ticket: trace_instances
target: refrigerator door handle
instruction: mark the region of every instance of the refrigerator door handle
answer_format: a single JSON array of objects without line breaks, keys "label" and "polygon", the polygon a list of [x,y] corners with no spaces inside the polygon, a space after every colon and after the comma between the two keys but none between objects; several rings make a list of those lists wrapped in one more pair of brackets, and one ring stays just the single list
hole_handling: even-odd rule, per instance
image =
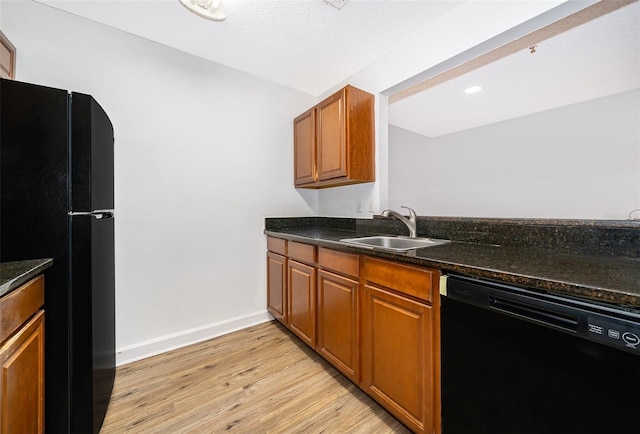
[{"label": "refrigerator door handle", "polygon": [[72,217],[77,216],[89,216],[93,217],[97,220],[112,218],[113,218],[113,213],[108,211],[104,211],[82,212],[75,212],[71,211],[67,214]]}]

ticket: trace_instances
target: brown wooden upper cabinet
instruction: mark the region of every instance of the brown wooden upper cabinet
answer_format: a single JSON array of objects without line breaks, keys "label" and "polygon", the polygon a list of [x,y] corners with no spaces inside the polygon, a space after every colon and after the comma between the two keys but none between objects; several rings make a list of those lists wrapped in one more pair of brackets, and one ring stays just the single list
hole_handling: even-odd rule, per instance
[{"label": "brown wooden upper cabinet", "polygon": [[374,96],[352,86],[348,85],[309,110],[294,119],[294,183],[297,188],[322,188],[375,181],[374,106]]},{"label": "brown wooden upper cabinet", "polygon": [[4,78],[15,79],[15,63],[16,49],[6,36],[0,30],[0,78]]}]

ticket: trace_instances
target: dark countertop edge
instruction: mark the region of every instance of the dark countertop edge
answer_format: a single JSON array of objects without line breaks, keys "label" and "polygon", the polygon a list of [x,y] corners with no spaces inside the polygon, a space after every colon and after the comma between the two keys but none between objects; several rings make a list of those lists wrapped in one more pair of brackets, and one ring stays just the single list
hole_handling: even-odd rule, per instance
[{"label": "dark countertop edge", "polygon": [[43,272],[53,264],[53,259],[48,258],[38,259],[0,263],[0,297],[8,294],[30,280]]},{"label": "dark countertop edge", "polygon": [[[627,306],[636,309],[640,308],[640,295],[633,293],[595,285],[583,284],[537,276],[533,276],[496,269],[476,266],[467,264],[410,256],[406,253],[380,251],[357,246],[353,246],[334,240],[306,236],[287,233],[285,229],[281,231],[265,230],[264,235],[321,246],[356,254],[361,254],[422,266],[436,268],[446,273],[453,272],[530,287],[542,290],[608,304]],[[344,238],[361,236],[345,229]],[[332,231],[341,232],[334,229]]]}]

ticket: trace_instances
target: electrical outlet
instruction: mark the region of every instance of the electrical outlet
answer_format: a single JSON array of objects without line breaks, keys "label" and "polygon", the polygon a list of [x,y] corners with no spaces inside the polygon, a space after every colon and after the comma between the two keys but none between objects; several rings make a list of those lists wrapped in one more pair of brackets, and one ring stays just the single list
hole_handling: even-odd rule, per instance
[{"label": "electrical outlet", "polygon": [[357,198],[356,201],[356,211],[357,213],[361,213],[363,212],[362,207],[362,200],[359,198]]},{"label": "electrical outlet", "polygon": [[369,200],[368,205],[368,212],[371,213],[375,213],[375,204],[373,200]]}]

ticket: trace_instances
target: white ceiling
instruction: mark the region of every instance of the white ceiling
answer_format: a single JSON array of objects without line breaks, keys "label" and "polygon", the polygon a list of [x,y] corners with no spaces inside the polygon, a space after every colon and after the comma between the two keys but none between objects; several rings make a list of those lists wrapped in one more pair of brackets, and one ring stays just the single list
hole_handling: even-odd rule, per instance
[{"label": "white ceiling", "polygon": [[[640,88],[640,2],[636,2],[539,43],[535,53],[524,50],[392,104],[389,108],[389,123],[428,137],[434,137],[472,128],[622,92]],[[484,88],[479,94],[466,95],[463,90],[472,85],[480,85]]]},{"label": "white ceiling", "polygon": [[351,0],[340,10],[322,0],[222,0],[222,8],[228,18],[222,22],[211,22],[198,17],[187,10],[176,0],[34,0],[41,3],[133,34],[313,95],[320,95],[393,48],[403,40],[462,2],[458,1],[412,0]]}]

